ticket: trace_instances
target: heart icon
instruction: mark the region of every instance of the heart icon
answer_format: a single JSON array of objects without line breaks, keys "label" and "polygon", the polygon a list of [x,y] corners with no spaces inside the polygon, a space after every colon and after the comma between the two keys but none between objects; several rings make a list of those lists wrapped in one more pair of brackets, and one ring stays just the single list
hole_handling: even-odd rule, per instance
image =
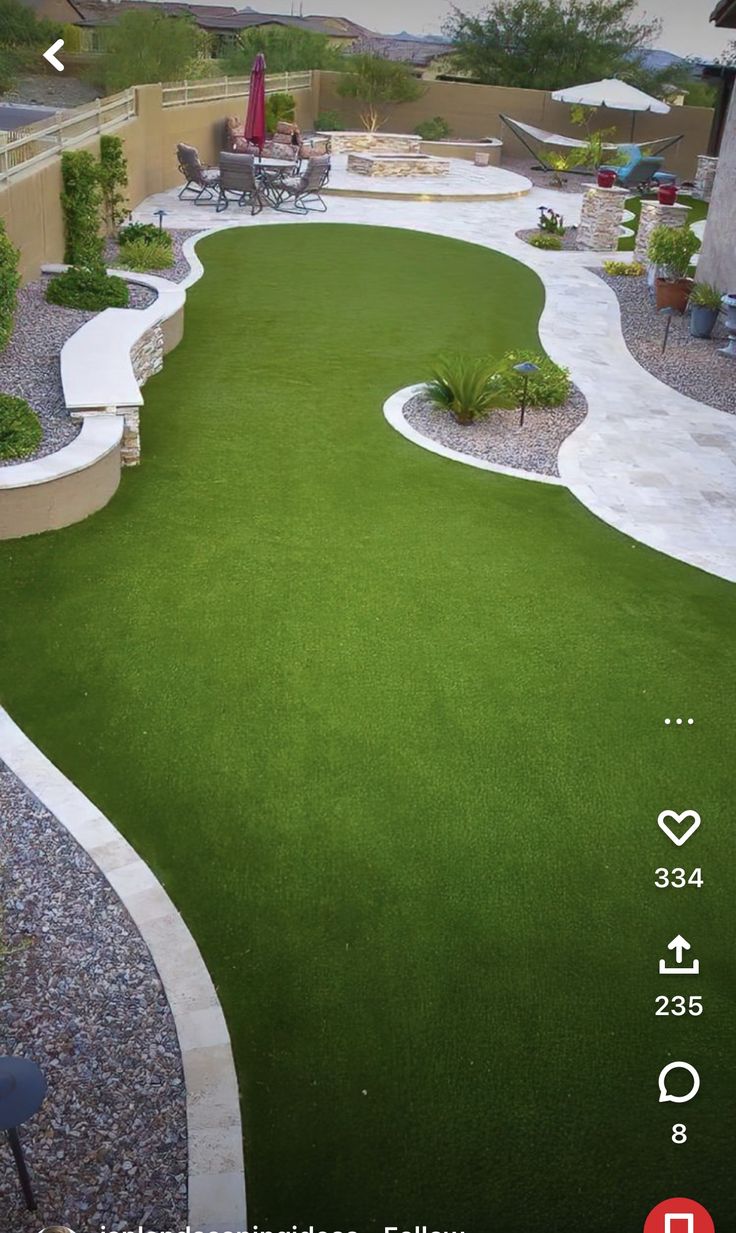
[{"label": "heart icon", "polygon": [[[699,814],[693,810],[688,810],[678,813],[672,810],[665,810],[658,816],[658,824],[660,828],[672,841],[677,846],[683,846],[701,825],[701,819]],[[687,830],[678,834],[669,826],[668,819],[679,825],[689,819],[693,819]]]}]

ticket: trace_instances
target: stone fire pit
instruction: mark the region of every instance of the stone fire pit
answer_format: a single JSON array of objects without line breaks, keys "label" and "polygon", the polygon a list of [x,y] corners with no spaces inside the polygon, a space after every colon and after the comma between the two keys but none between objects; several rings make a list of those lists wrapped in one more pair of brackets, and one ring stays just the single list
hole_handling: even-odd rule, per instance
[{"label": "stone fire pit", "polygon": [[371,177],[402,177],[447,176],[450,171],[450,161],[420,154],[394,154],[361,152],[349,154],[347,168],[349,172]]}]

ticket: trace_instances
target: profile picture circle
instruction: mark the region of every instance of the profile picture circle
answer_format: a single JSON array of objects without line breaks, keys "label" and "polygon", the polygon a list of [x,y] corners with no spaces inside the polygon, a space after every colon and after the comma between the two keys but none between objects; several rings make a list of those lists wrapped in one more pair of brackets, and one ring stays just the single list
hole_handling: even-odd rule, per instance
[{"label": "profile picture circle", "polygon": [[50,1226],[46,1226],[38,1232],[40,1233],[75,1233],[69,1226],[52,1225]]}]

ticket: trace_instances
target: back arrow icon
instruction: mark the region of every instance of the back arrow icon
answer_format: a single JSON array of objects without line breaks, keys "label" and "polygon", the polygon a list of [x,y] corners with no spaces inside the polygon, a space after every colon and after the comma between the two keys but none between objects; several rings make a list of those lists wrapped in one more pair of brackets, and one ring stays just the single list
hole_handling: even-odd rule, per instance
[{"label": "back arrow icon", "polygon": [[43,58],[59,72],[63,72],[65,67],[63,63],[57,58],[55,53],[59,51],[64,45],[64,39],[57,39],[43,54]]}]

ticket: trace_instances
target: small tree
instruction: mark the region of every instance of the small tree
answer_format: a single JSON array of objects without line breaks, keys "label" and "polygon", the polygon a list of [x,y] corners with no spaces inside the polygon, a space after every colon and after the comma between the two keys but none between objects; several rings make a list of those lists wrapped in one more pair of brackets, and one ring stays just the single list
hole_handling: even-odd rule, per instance
[{"label": "small tree", "polygon": [[102,198],[102,209],[105,228],[108,235],[112,234],[124,220],[128,212],[126,195],[123,190],[128,186],[127,163],[121,138],[104,134],[100,140],[100,161],[98,172]]},{"label": "small tree", "polygon": [[101,75],[106,89],[113,91],[125,89],[133,85],[180,80],[186,78],[194,67],[203,42],[203,36],[191,18],[170,16],[147,8],[137,11],[131,9],[122,13],[114,25],[106,28],[104,40],[104,53],[101,70],[94,70]]},{"label": "small tree", "polygon": [[66,263],[93,269],[102,267],[103,240],[100,231],[100,215],[102,196],[98,165],[90,151],[67,151],[62,154],[61,167],[63,187],[61,201],[65,225],[65,246],[64,259]]},{"label": "small tree", "polygon": [[294,96],[285,92],[276,92],[267,96],[265,109],[266,125],[268,133],[275,133],[279,122],[283,121],[293,123],[295,119],[296,107]]},{"label": "small tree", "polygon": [[343,76],[337,87],[337,92],[341,97],[358,99],[361,107],[361,121],[367,130],[376,131],[386,119],[380,115],[381,106],[415,101],[425,93],[425,87],[421,86],[407,65],[391,61],[373,54],[361,54],[349,58],[348,63],[350,71]]}]

